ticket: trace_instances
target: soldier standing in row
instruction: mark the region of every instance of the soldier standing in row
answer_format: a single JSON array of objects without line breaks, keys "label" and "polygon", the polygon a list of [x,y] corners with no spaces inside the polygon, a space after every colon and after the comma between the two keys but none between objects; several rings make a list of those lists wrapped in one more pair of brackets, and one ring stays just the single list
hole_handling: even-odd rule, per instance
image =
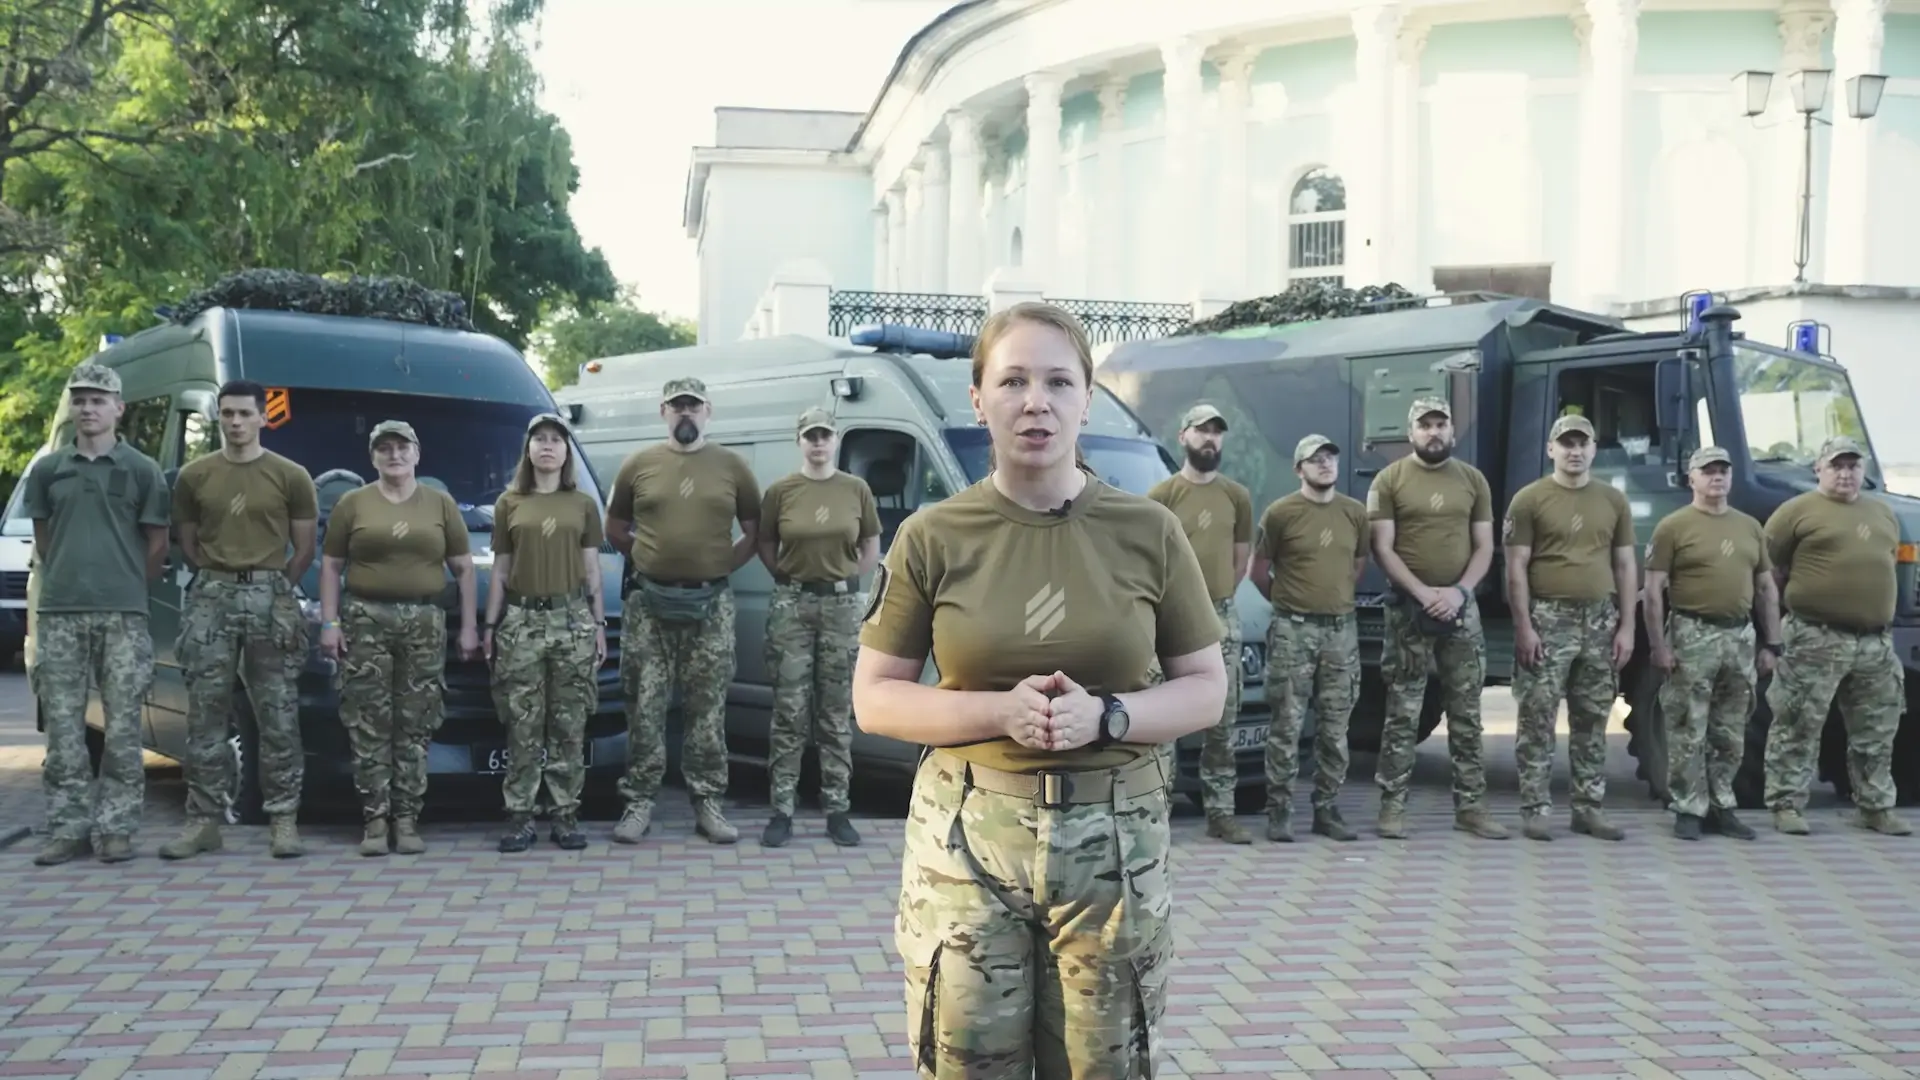
[{"label": "soldier standing in row", "polygon": [[[1648,543],[1644,589],[1651,664],[1666,675],[1659,697],[1668,735],[1668,783],[1675,815],[1674,836],[1698,841],[1705,826],[1736,839],[1754,840],[1754,831],[1736,818],[1733,782],[1743,759],[1747,723],[1754,703],[1756,672],[1768,674],[1781,649],[1778,597],[1761,523],[1727,504],[1732,468],[1730,454],[1718,446],[1697,450],[1688,462],[1692,502],[1659,521]],[[1757,612],[1764,633],[1757,651],[1753,621]]]},{"label": "soldier standing in row", "polygon": [[1369,541],[1368,514],[1361,502],[1337,491],[1340,448],[1323,435],[1311,434],[1298,441],[1293,458],[1301,489],[1274,502],[1262,516],[1251,580],[1272,600],[1273,615],[1268,634],[1267,695],[1273,714],[1264,757],[1268,789],[1268,840],[1291,843],[1292,783],[1298,772],[1298,743],[1309,699],[1316,712],[1312,832],[1343,842],[1357,839],[1341,816],[1336,800],[1349,768],[1348,723],[1357,698],[1361,673],[1355,607],[1355,586],[1364,569]]},{"label": "soldier standing in row", "polygon": [[797,435],[803,468],[773,483],[765,492],[760,511],[759,555],[776,582],[769,603],[765,646],[773,684],[773,708],[769,734],[772,816],[763,830],[762,845],[777,848],[790,841],[802,755],[811,738],[819,747],[822,801],[829,839],[842,846],[856,846],[861,839],[849,816],[852,730],[851,681],[865,599],[859,582],[878,562],[881,525],[874,496],[865,480],[836,469],[837,429],[827,409],[808,408],[799,418]]},{"label": "soldier standing in row", "polygon": [[1829,707],[1837,702],[1848,737],[1847,768],[1857,810],[1853,824],[1889,835],[1910,836],[1912,828],[1893,813],[1896,795],[1891,776],[1892,748],[1904,705],[1904,675],[1889,631],[1895,608],[1899,528],[1891,509],[1880,499],[1861,496],[1865,452],[1855,440],[1841,435],[1825,441],[1815,459],[1818,489],[1795,497],[1775,510],[1764,528],[1775,574],[1784,581],[1784,651],[1767,696],[1773,719],[1767,740],[1765,797],[1779,832],[1801,836],[1811,831],[1802,813]]},{"label": "soldier standing in row", "polygon": [[543,774],[554,813],[549,839],[562,850],[583,850],[589,842],[576,824],[585,771],[584,727],[598,697],[595,675],[607,652],[600,568],[601,510],[593,498],[577,488],[570,424],[557,414],[541,413],[529,421],[526,442],[511,485],[495,502],[493,535],[494,564],[490,578],[482,649],[490,664],[493,696],[508,733],[509,755],[502,797],[511,822],[497,849],[508,854],[528,850],[537,835],[532,819]]},{"label": "soldier standing in row", "polygon": [[1593,427],[1583,415],[1562,415],[1548,433],[1553,472],[1521,489],[1510,503],[1505,522],[1508,591],[1514,622],[1516,669],[1512,688],[1519,715],[1516,745],[1524,835],[1534,840],[1552,840],[1548,817],[1558,707],[1563,698],[1569,711],[1572,830],[1606,840],[1623,840],[1624,832],[1607,820],[1602,809],[1606,779],[1606,728],[1618,690],[1618,673],[1634,652],[1637,573],[1634,526],[1627,497],[1611,485],[1591,483]]},{"label": "soldier standing in row", "polygon": [[1233,596],[1249,564],[1254,515],[1249,489],[1219,472],[1228,425],[1220,410],[1204,402],[1191,407],[1182,420],[1179,439],[1187,457],[1179,472],[1153,486],[1147,497],[1173,510],[1200,562],[1209,594],[1222,623],[1222,652],[1229,688],[1220,719],[1205,732],[1200,769],[1208,835],[1233,844],[1249,844],[1252,838],[1234,818],[1238,770],[1230,738],[1240,713],[1242,693],[1241,630]]},{"label": "soldier standing in row", "polygon": [[176,650],[188,689],[187,824],[180,836],[158,850],[162,858],[181,859],[222,848],[220,823],[239,777],[230,770],[229,733],[236,681],[243,674],[258,736],[258,760],[240,760],[240,769],[257,769],[264,809],[271,821],[270,852],[277,859],[303,855],[296,825],[304,776],[304,757],[298,714],[297,680],[312,647],[293,587],[314,561],[318,511],[315,484],[306,469],[260,445],[267,391],[257,383],[236,380],[221,387],[217,398],[223,447],[188,463],[178,474],[173,494],[173,520],[182,554],[193,569]]},{"label": "soldier standing in row", "polygon": [[[728,577],[757,554],[761,494],[749,467],[737,452],[708,442],[704,433],[713,413],[703,381],[686,376],[665,383],[660,413],[672,424],[670,441],[632,453],[621,466],[609,496],[606,531],[610,543],[630,557],[634,581],[624,603],[621,666],[627,705],[630,762],[618,788],[627,805],[613,835],[616,842],[635,845],[646,835],[665,766],[664,724],[671,696],[678,689],[686,721],[681,762],[696,814],[696,830],[713,843],[734,844],[739,833],[721,811],[728,779],[724,724],[728,693],[735,671],[735,603]],[[737,518],[743,536],[730,538]]]},{"label": "soldier standing in row", "polygon": [[[115,426],[124,411],[119,374],[92,362],[77,367],[67,380],[68,412],[76,432],[74,443],[43,456],[24,477],[26,514],[33,522],[39,593],[35,614],[36,654],[32,681],[48,739],[42,780],[47,796],[46,839],[34,862],[43,866],[64,863],[84,854],[97,832],[99,858],[106,863],[133,859],[132,837],[140,824],[145,787],[140,716],[153,672],[153,647],[148,625],[149,583],[158,576],[168,547],[169,492],[157,462],[115,435]],[[86,718],[90,687],[100,688],[104,721],[104,748],[95,791],[87,747]]]},{"label": "soldier standing in row", "polygon": [[1486,672],[1485,635],[1475,594],[1490,568],[1494,548],[1492,492],[1484,475],[1472,465],[1452,456],[1456,438],[1448,402],[1429,396],[1412,402],[1407,419],[1412,453],[1391,463],[1375,477],[1367,496],[1374,558],[1394,588],[1393,601],[1385,608],[1382,673],[1388,696],[1376,775],[1382,798],[1378,830],[1383,838],[1407,837],[1405,810],[1414,765],[1419,720],[1430,672],[1437,677],[1446,714],[1456,829],[1487,839],[1506,839],[1509,833],[1487,813],[1481,701]]}]

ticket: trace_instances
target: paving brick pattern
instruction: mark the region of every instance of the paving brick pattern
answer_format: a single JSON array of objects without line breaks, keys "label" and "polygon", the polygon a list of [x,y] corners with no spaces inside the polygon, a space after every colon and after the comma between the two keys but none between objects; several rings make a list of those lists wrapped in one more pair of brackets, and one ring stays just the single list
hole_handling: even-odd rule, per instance
[{"label": "paving brick pattern", "polygon": [[[654,836],[637,849],[608,843],[609,823],[595,822],[589,851],[496,854],[491,824],[431,825],[427,856],[360,859],[349,826],[307,827],[308,859],[271,861],[263,828],[229,829],[226,852],[175,865],[151,857],[170,812],[157,797],[136,863],[33,868],[30,842],[0,853],[0,1077],[261,1078],[368,1076],[688,1077],[905,1077],[902,988],[890,935],[902,835],[898,819],[863,819],[866,847],[839,850],[806,818],[792,847],[766,852],[751,841],[764,810],[736,810],[748,839],[727,849],[697,840],[681,794],[668,792]],[[1920,1076],[1920,842],[1848,830],[1835,806],[1815,813],[1816,837],[1682,843],[1665,834],[1668,818],[1652,808],[1615,811],[1630,839],[1615,845],[1562,834],[1553,844],[1478,841],[1450,830],[1443,784],[1417,790],[1412,840],[1230,847],[1205,839],[1197,814],[1175,822],[1179,951],[1163,1033],[1165,1076],[1517,1079],[1547,1076],[1832,1080]],[[0,747],[0,814],[37,806],[36,751]],[[1348,820],[1369,822],[1373,800],[1364,783],[1349,785]]]}]

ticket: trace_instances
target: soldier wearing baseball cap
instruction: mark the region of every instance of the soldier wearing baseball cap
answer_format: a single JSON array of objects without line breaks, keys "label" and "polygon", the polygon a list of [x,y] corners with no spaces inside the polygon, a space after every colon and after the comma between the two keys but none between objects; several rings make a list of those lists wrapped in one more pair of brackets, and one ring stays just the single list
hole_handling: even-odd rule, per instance
[{"label": "soldier wearing baseball cap", "polygon": [[1252,837],[1233,817],[1239,772],[1230,737],[1240,714],[1243,684],[1241,625],[1233,596],[1248,567],[1255,516],[1249,489],[1220,472],[1228,426],[1224,413],[1212,404],[1201,402],[1190,407],[1181,419],[1178,437],[1185,459],[1179,471],[1151,488],[1148,497],[1173,511],[1196,554],[1216,613],[1222,621],[1221,647],[1229,688],[1220,717],[1205,732],[1200,764],[1202,799],[1208,817],[1207,835],[1234,844],[1251,844]]},{"label": "soldier wearing baseball cap", "polygon": [[[1719,446],[1696,449],[1688,461],[1692,503],[1664,516],[1654,529],[1647,546],[1644,590],[1651,663],[1666,674],[1659,696],[1669,740],[1669,782],[1677,838],[1697,841],[1707,829],[1738,839],[1754,839],[1754,831],[1738,820],[1733,784],[1744,754],[1746,726],[1754,701],[1757,674],[1768,674],[1781,648],[1778,595],[1760,522],[1729,505],[1732,456]],[[1756,615],[1762,630],[1756,638]]]},{"label": "soldier wearing baseball cap", "polygon": [[1558,708],[1563,697],[1569,710],[1572,830],[1604,840],[1623,840],[1625,832],[1607,820],[1602,808],[1606,779],[1606,728],[1618,690],[1618,674],[1634,652],[1638,589],[1635,528],[1626,495],[1610,484],[1591,482],[1594,427],[1584,416],[1571,412],[1554,420],[1547,445],[1553,471],[1515,493],[1504,522],[1508,593],[1514,621],[1516,666],[1512,686],[1519,714],[1516,747],[1524,835],[1533,840],[1552,840],[1550,783]]},{"label": "soldier wearing baseball cap", "polygon": [[[728,691],[735,671],[735,604],[729,576],[758,554],[762,493],[743,456],[705,440],[713,409],[705,384],[696,377],[677,377],[663,385],[659,413],[670,428],[668,441],[633,452],[621,465],[608,494],[605,537],[628,558],[629,584],[623,607],[621,674],[626,700],[629,743],[627,769],[618,786],[627,806],[612,836],[617,843],[636,844],[648,833],[666,759],[664,730],[668,705],[677,690],[686,716],[681,764],[696,814],[696,831],[713,843],[735,844],[739,833],[721,811],[729,775],[724,726]],[[736,520],[743,536],[736,542],[731,535]]]},{"label": "soldier wearing baseball cap", "polygon": [[1354,591],[1369,550],[1370,533],[1366,506],[1337,490],[1340,448],[1326,436],[1311,433],[1298,441],[1292,458],[1300,489],[1275,501],[1264,512],[1257,530],[1251,579],[1274,606],[1267,641],[1266,693],[1273,714],[1265,752],[1269,841],[1291,842],[1292,789],[1301,727],[1309,704],[1316,713],[1312,832],[1341,842],[1358,839],[1343,820],[1336,799],[1349,767],[1348,725],[1361,678]]},{"label": "soldier wearing baseball cap", "polygon": [[875,498],[865,480],[836,468],[837,425],[830,411],[816,406],[801,413],[795,431],[802,467],[768,486],[760,508],[759,555],[776,582],[769,601],[766,641],[773,680],[773,706],[770,733],[770,778],[772,813],[760,839],[764,846],[778,847],[790,842],[802,756],[808,743],[818,738],[821,773],[821,797],[828,838],[842,846],[857,846],[861,839],[850,818],[853,659],[858,650],[859,626],[867,605],[860,581],[878,565],[881,527]]},{"label": "soldier wearing baseball cap", "polygon": [[1846,724],[1855,810],[1853,825],[1901,837],[1913,830],[1893,812],[1896,795],[1891,768],[1894,741],[1905,705],[1901,664],[1894,650],[1890,627],[1896,606],[1899,524],[1887,502],[1861,492],[1867,453],[1855,438],[1837,434],[1820,445],[1814,459],[1818,488],[1782,503],[1767,520],[1765,532],[1776,575],[1784,579],[1784,650],[1766,698],[1774,716],[1767,740],[1765,797],[1777,831],[1798,836],[1810,832],[1803,813],[1824,726],[1832,706],[1837,704]]},{"label": "soldier wearing baseball cap", "polygon": [[449,571],[457,584],[460,618],[458,649],[463,658],[480,656],[475,572],[468,528],[456,502],[446,491],[420,484],[416,472],[422,451],[415,429],[405,421],[390,418],[373,425],[368,438],[377,480],[341,496],[330,515],[322,544],[320,649],[340,663],[339,710],[351,746],[363,820],[360,855],[419,854],[427,849],[417,827],[427,788],[426,747],[445,716],[443,693],[448,629],[441,601]]},{"label": "soldier wearing baseball cap", "polygon": [[[71,424],[73,441],[40,457],[22,480],[24,510],[33,523],[38,597],[35,612],[36,667],[33,685],[48,740],[42,775],[47,796],[45,840],[34,862],[39,865],[62,864],[86,853],[90,844],[104,863],[133,859],[132,839],[140,825],[145,787],[142,747],[142,707],[152,680],[152,644],[148,626],[150,581],[159,576],[168,547],[170,494],[158,463],[114,433],[124,409],[118,372],[99,363],[84,363],[69,374],[63,430]],[[102,703],[105,744],[96,787],[86,745],[86,716],[91,688],[98,686]]]},{"label": "soldier wearing baseball cap", "polygon": [[1409,405],[1406,423],[1412,452],[1388,464],[1375,478],[1366,495],[1373,557],[1391,584],[1384,610],[1383,678],[1388,690],[1376,779],[1382,795],[1378,833],[1395,840],[1409,835],[1405,814],[1419,733],[1438,724],[1440,717],[1422,718],[1430,669],[1441,688],[1448,732],[1456,829],[1487,839],[1505,839],[1509,832],[1487,812],[1480,701],[1486,676],[1484,632],[1475,595],[1490,568],[1494,547],[1492,494],[1484,473],[1453,455],[1456,439],[1449,402],[1438,396],[1420,396]]}]

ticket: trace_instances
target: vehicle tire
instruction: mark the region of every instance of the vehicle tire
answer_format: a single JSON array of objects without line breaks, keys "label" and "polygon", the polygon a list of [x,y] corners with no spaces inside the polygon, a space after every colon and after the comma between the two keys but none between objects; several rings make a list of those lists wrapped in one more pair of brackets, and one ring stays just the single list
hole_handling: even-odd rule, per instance
[{"label": "vehicle tire", "polygon": [[1847,767],[1847,754],[1849,743],[1844,720],[1837,708],[1832,708],[1821,734],[1817,763],[1816,781],[1825,780],[1832,782],[1837,796],[1843,801],[1851,802],[1853,795],[1851,776]]},{"label": "vehicle tire", "polygon": [[1444,701],[1441,687],[1437,678],[1429,678],[1427,685],[1418,722],[1416,741],[1416,746],[1428,739],[1438,727],[1444,716]]},{"label": "vehicle tire", "polygon": [[2,637],[0,641],[0,668],[10,667],[15,657],[20,655],[24,646],[24,640],[14,637]]},{"label": "vehicle tire", "polygon": [[227,741],[231,774],[230,796],[224,816],[228,825],[257,825],[267,823],[259,777],[259,738],[257,725],[251,704],[245,691],[236,692]]},{"label": "vehicle tire", "polygon": [[103,761],[105,746],[104,731],[87,724],[84,729],[85,744],[88,756],[91,774],[97,777]]},{"label": "vehicle tire", "polygon": [[1909,680],[1905,697],[1905,712],[1895,738],[1893,750],[1892,769],[1897,805],[1904,806],[1920,805],[1920,686]]},{"label": "vehicle tire", "polygon": [[1762,676],[1757,680],[1755,705],[1747,723],[1742,763],[1736,774],[1733,785],[1737,805],[1740,809],[1757,810],[1765,808],[1765,752],[1772,716],[1766,694],[1772,676]]},{"label": "vehicle tire", "polygon": [[1642,665],[1636,670],[1630,670],[1623,682],[1629,713],[1624,723],[1629,736],[1628,751],[1635,758],[1637,778],[1647,783],[1651,800],[1663,806],[1671,806],[1670,775],[1670,757],[1668,731],[1658,693],[1663,680],[1661,673],[1650,665]]},{"label": "vehicle tire", "polygon": [[[1382,744],[1386,710],[1386,686],[1376,667],[1363,669],[1360,691],[1350,718],[1348,740],[1350,752],[1378,754]],[[1444,709],[1442,692],[1438,679],[1430,677],[1427,682],[1416,732],[1416,746],[1425,741],[1437,728],[1443,718]]]}]

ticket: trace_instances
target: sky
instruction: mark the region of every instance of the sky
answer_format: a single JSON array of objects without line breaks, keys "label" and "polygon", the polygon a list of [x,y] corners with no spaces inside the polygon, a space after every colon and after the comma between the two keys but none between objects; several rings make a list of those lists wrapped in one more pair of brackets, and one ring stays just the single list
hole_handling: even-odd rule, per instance
[{"label": "sky", "polygon": [[586,245],[603,249],[618,279],[639,289],[641,307],[691,319],[699,309],[695,244],[682,225],[682,204],[692,147],[713,144],[717,105],[867,111],[908,37],[951,4],[951,0],[547,0],[535,60],[544,84],[542,103],[569,131],[581,180],[570,209]]}]

